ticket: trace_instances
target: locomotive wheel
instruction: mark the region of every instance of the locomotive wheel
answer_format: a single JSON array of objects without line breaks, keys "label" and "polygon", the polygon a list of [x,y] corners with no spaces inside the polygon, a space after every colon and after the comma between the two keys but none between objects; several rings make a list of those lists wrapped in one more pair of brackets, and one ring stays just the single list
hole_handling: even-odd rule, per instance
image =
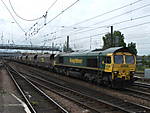
[{"label": "locomotive wheel", "polygon": [[84,80],[88,82],[89,82],[89,78],[88,75],[89,77],[88,73],[85,73],[84,76]]}]

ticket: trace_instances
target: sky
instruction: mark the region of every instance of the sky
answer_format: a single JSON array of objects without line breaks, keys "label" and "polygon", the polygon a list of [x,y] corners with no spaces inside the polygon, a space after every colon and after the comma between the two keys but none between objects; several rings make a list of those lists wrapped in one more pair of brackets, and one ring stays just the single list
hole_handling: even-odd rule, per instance
[{"label": "sky", "polygon": [[110,26],[114,25],[113,26],[114,30],[119,30],[124,35],[126,43],[134,42],[136,44],[139,55],[150,55],[150,25],[150,0],[0,0],[0,15],[1,13],[0,20],[0,44],[5,44],[28,45],[39,45],[52,46],[53,43],[56,46],[62,47],[66,40],[66,38],[69,34],[70,40],[70,47],[76,50],[87,50],[91,49],[102,48],[103,44],[102,38],[106,33],[110,32]]}]

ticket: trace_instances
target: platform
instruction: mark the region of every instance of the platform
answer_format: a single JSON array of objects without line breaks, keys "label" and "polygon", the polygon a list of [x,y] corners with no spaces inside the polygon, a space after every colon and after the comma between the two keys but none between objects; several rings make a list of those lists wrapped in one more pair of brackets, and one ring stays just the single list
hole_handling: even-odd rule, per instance
[{"label": "platform", "polygon": [[31,113],[28,108],[26,104],[21,100],[21,97],[16,88],[10,77],[6,71],[5,69],[4,71],[3,67],[1,70],[0,68],[0,113]]}]

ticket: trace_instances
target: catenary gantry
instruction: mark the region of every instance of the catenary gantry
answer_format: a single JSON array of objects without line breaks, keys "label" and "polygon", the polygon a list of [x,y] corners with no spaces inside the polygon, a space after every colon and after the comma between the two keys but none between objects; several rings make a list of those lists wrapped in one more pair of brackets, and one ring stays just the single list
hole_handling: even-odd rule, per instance
[{"label": "catenary gantry", "polygon": [[7,44],[0,44],[0,49],[15,49],[28,50],[40,50],[53,51],[59,51],[61,50],[57,47],[45,46],[29,45],[21,45]]}]

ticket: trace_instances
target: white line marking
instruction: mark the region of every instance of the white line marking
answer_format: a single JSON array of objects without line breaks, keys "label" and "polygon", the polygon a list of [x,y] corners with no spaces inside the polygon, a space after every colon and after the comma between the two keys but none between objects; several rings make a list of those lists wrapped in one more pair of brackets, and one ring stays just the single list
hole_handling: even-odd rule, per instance
[{"label": "white line marking", "polygon": [[25,113],[31,113],[31,112],[26,104],[20,99],[13,94],[10,94],[19,101],[22,105],[23,106],[25,111],[27,112]]}]

